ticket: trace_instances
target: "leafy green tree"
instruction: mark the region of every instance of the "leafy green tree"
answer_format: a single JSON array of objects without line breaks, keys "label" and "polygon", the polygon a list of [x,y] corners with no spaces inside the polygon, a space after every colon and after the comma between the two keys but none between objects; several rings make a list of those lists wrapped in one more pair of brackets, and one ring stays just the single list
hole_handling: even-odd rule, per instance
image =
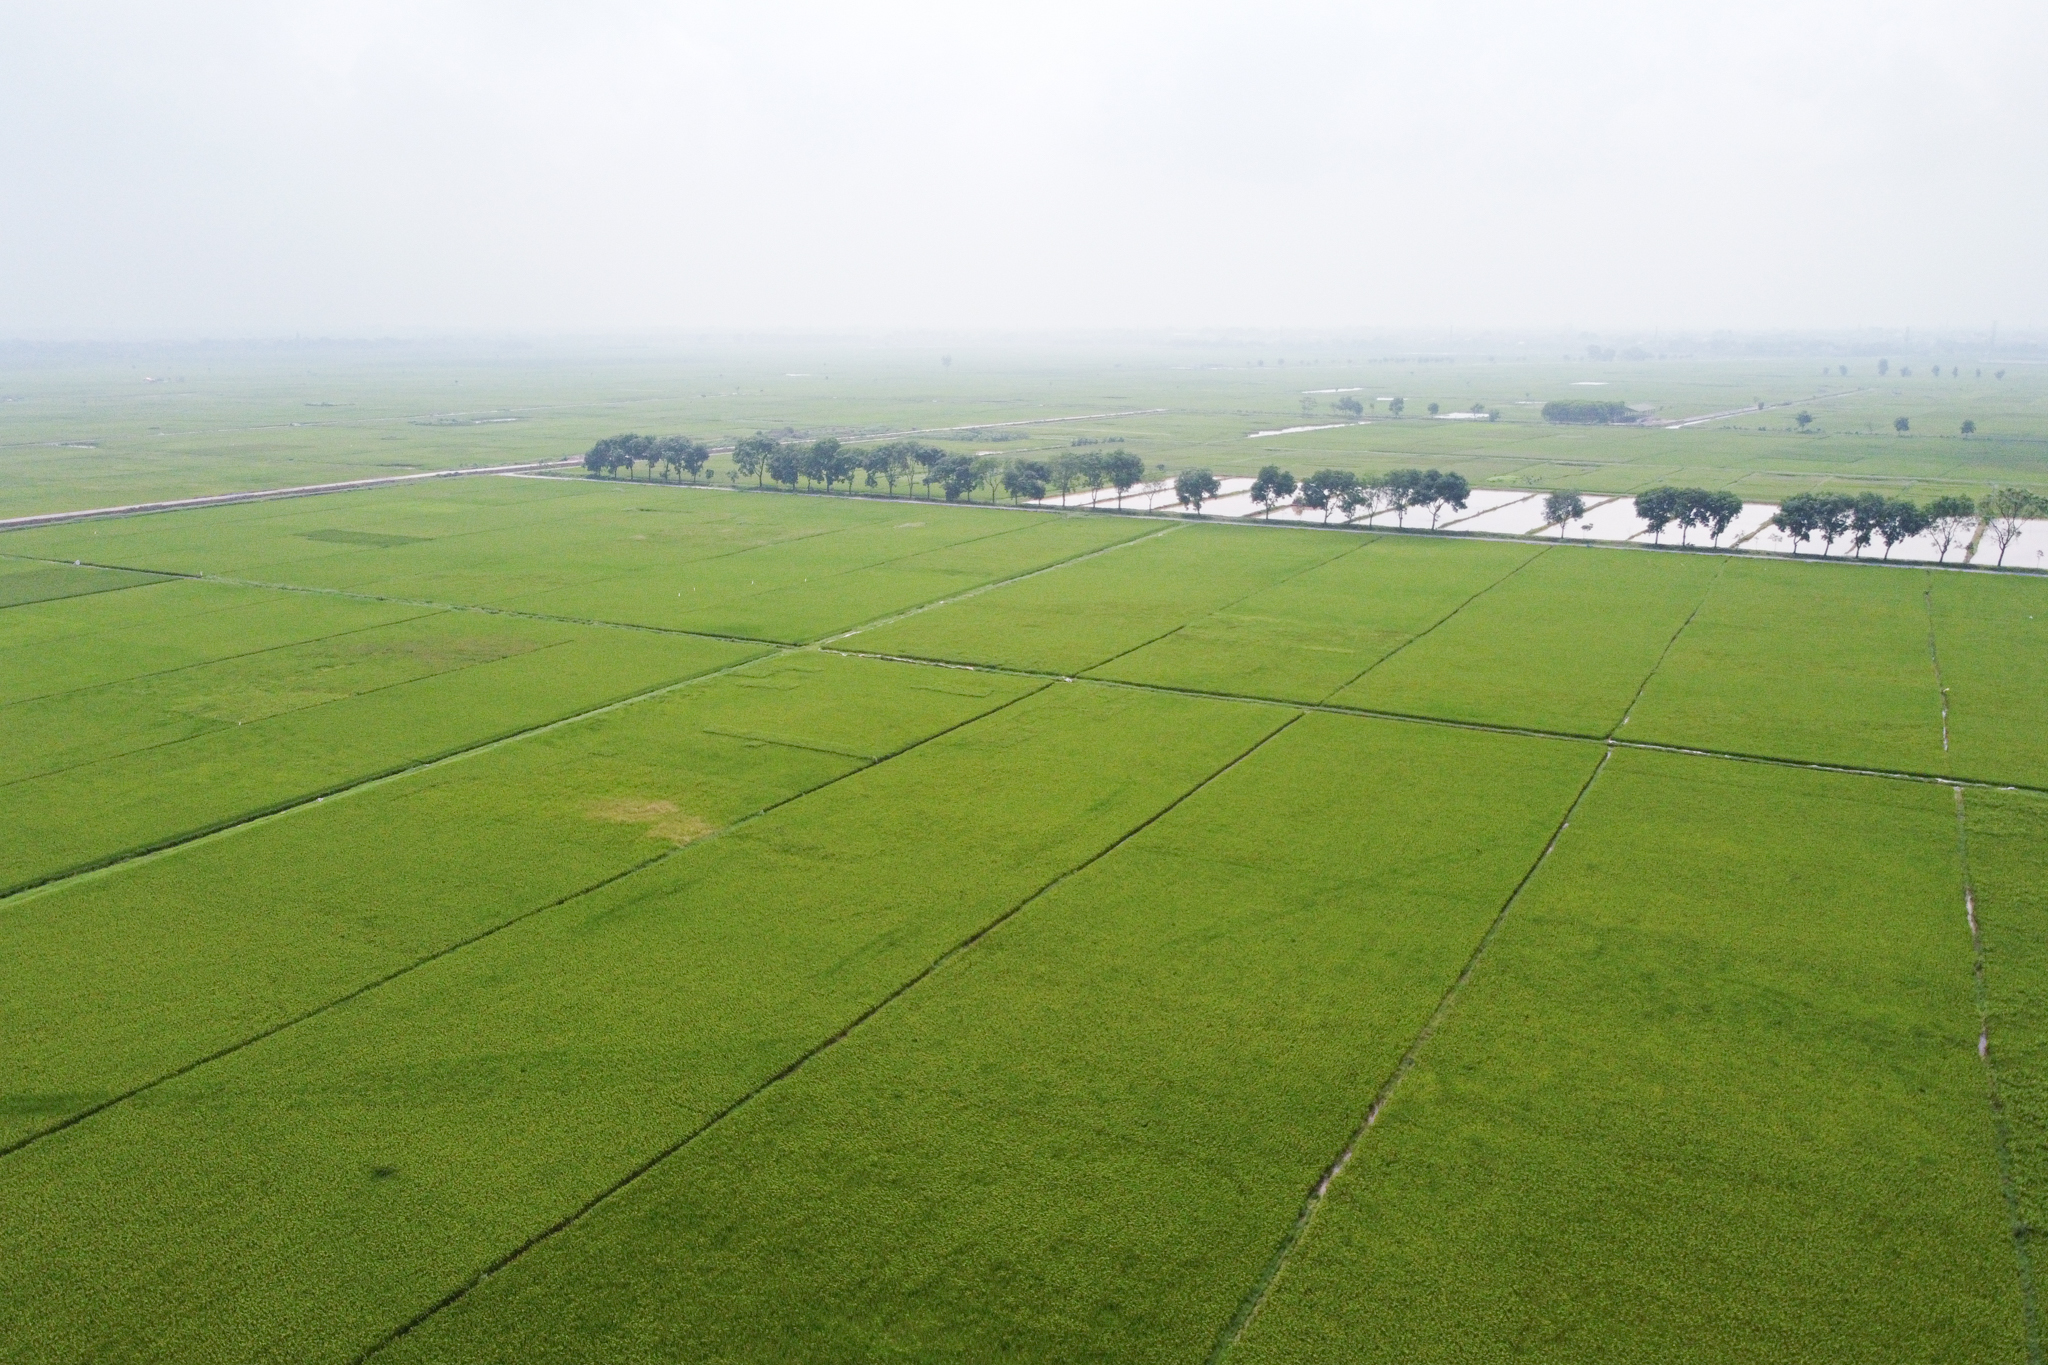
[{"label": "leafy green tree", "polygon": [[1122,497],[1131,487],[1143,481],[1144,465],[1140,457],[1125,451],[1109,453],[1103,460],[1104,474],[1108,481],[1117,490],[1119,510]]},{"label": "leafy green tree", "polygon": [[1639,415],[1624,402],[1583,399],[1565,399],[1546,402],[1540,411],[1544,421],[1562,424],[1624,424],[1638,421]]},{"label": "leafy green tree", "polygon": [[911,463],[905,442],[890,442],[870,449],[863,460],[863,467],[867,472],[867,487],[874,487],[878,477],[886,481],[889,494],[893,497],[896,480],[908,471]]},{"label": "leafy green tree", "polygon": [[974,458],[975,486],[987,488],[991,502],[1001,487],[1001,476],[1006,464],[1005,460],[986,454],[977,454]]},{"label": "leafy green tree", "polygon": [[1980,501],[1979,509],[1998,548],[1997,564],[2002,567],[2003,559],[2008,547],[2025,529],[2025,520],[2048,514],[2048,501],[2026,489],[2008,486],[1998,488]]},{"label": "leafy green tree", "polygon": [[773,451],[767,455],[763,463],[769,477],[793,490],[806,471],[805,466],[811,455],[810,447],[799,448],[777,443]]},{"label": "leafy green tree", "polygon": [[943,448],[925,443],[912,443],[911,458],[919,467],[922,481],[929,499],[934,483],[943,483],[938,467],[951,458]]},{"label": "leafy green tree", "polygon": [[1378,482],[1378,487],[1382,489],[1385,509],[1397,515],[1397,526],[1405,527],[1405,512],[1423,504],[1427,485],[1427,477],[1422,470],[1411,468],[1392,470]]},{"label": "leafy green tree", "polygon": [[1971,436],[1976,432],[1977,428],[1974,420],[1966,419],[1961,423],[1960,433],[1965,437]]},{"label": "leafy green tree", "polygon": [[1852,524],[1854,509],[1853,499],[1841,494],[1818,494],[1815,501],[1817,520],[1816,529],[1823,541],[1825,557],[1831,550],[1833,543],[1849,532]]},{"label": "leafy green tree", "polygon": [[1353,519],[1360,510],[1366,511],[1368,526],[1378,511],[1389,505],[1390,492],[1381,481],[1365,481],[1347,471],[1337,471],[1341,479],[1334,487],[1333,500],[1347,521]]},{"label": "leafy green tree", "polygon": [[1404,411],[1405,399],[1399,396],[1390,399],[1389,412],[1396,417],[1400,417]]},{"label": "leafy green tree", "polygon": [[1333,406],[1340,411],[1344,412],[1354,418],[1363,417],[1364,407],[1360,400],[1354,396],[1346,395],[1335,400]]},{"label": "leafy green tree", "polygon": [[1052,476],[1049,482],[1051,488],[1057,491],[1063,503],[1079,479],[1080,467],[1078,459],[1073,452],[1061,452],[1051,463]]},{"label": "leafy green tree", "polygon": [[1450,510],[1462,510],[1466,507],[1470,492],[1469,483],[1463,476],[1454,472],[1444,473],[1432,469],[1426,471],[1417,492],[1421,505],[1429,509],[1431,528],[1435,529],[1442,514]]},{"label": "leafy green tree", "polygon": [[1427,406],[1428,413],[1432,416],[1437,416],[1440,410],[1440,406],[1438,402],[1432,401]]},{"label": "leafy green tree", "polygon": [[1810,412],[1803,410],[1796,415],[1795,420],[1800,430],[1805,431],[1814,420]]},{"label": "leafy green tree", "polygon": [[861,467],[861,453],[834,440],[830,449],[824,452],[821,463],[828,490],[842,480],[850,493],[853,485],[853,476]]},{"label": "leafy green tree", "polygon": [[948,501],[957,501],[969,495],[982,479],[974,457],[962,454],[945,454],[933,465],[932,474]]},{"label": "leafy green tree", "polygon": [[1894,419],[1893,425],[1896,433],[1903,436],[1910,431],[1910,422],[1908,417],[1902,415]]},{"label": "leafy green tree", "polygon": [[1280,502],[1292,497],[1297,488],[1297,481],[1290,471],[1283,470],[1275,465],[1267,465],[1260,470],[1249,490],[1253,500],[1264,508],[1264,515],[1269,519],[1274,506]]},{"label": "leafy green tree", "polygon": [[655,444],[654,450],[660,462],[668,470],[670,478],[679,478],[686,470],[693,478],[702,469],[709,456],[709,448],[684,436],[667,436],[659,439]]},{"label": "leafy green tree", "polygon": [[1891,551],[1895,544],[1919,534],[1930,526],[1928,515],[1916,504],[1907,499],[1887,498],[1885,512],[1877,528],[1877,533],[1884,543],[1884,559],[1888,561]]},{"label": "leafy green tree", "polygon": [[1011,464],[1002,475],[1003,486],[1013,499],[1040,500],[1047,495],[1049,481],[1054,474],[1054,466],[1044,461],[1020,459]]},{"label": "leafy green tree", "polygon": [[1797,493],[1786,498],[1771,519],[1771,523],[1786,534],[1792,542],[1794,555],[1798,554],[1798,546],[1813,536],[1819,527],[1819,498],[1813,493]]},{"label": "leafy green tree", "polygon": [[1586,509],[1583,497],[1579,493],[1571,491],[1554,491],[1547,495],[1544,504],[1544,512],[1547,522],[1557,524],[1560,540],[1564,537],[1568,524],[1584,517]]},{"label": "leafy green tree", "polygon": [[1348,470],[1323,469],[1301,481],[1300,488],[1304,504],[1314,510],[1322,512],[1324,524],[1328,523],[1331,512],[1342,506],[1345,496],[1356,491],[1360,485],[1359,476]]},{"label": "leafy green tree", "polygon": [[1944,562],[1947,552],[1959,543],[1966,548],[1979,520],[1976,503],[1966,497],[1946,495],[1932,500],[1923,511],[1927,522],[1926,530],[1938,553],[1938,562]]},{"label": "leafy green tree", "polygon": [[1718,541],[1742,512],[1743,502],[1739,496],[1727,490],[1702,491],[1693,504],[1694,521],[1709,532],[1712,543],[1718,546]]},{"label": "leafy green tree", "polygon": [[758,432],[752,436],[743,438],[736,442],[733,452],[734,469],[742,476],[756,477],[758,486],[762,485],[762,476],[766,471],[768,458],[780,448],[781,443]]},{"label": "leafy green tree", "polygon": [[1179,504],[1199,515],[1204,501],[1220,495],[1220,482],[1208,469],[1192,469],[1181,472],[1175,480],[1175,494]]},{"label": "leafy green tree", "polygon": [[1865,492],[1851,498],[1848,534],[1852,553],[1858,558],[1880,531],[1889,513],[1889,498],[1874,492]]},{"label": "leafy green tree", "polygon": [[1092,495],[1098,493],[1108,480],[1104,454],[1089,449],[1078,456],[1078,474],[1080,482]]},{"label": "leafy green tree", "polygon": [[1659,486],[1645,491],[1634,498],[1635,512],[1653,535],[1653,543],[1660,544],[1662,531],[1682,514],[1683,506],[1680,490],[1669,486]]}]

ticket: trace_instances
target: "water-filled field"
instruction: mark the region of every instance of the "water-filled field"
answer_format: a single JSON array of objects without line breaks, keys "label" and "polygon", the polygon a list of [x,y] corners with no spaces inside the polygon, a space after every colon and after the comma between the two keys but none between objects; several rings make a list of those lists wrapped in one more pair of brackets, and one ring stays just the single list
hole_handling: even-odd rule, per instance
[{"label": "water-filled field", "polygon": [[822,497],[626,480],[489,477],[8,531],[0,549],[0,1361],[716,1360],[2027,1359],[2040,1343],[2029,1236],[2048,1188],[2048,953],[2039,887],[2048,850],[2047,579],[1946,569]]}]

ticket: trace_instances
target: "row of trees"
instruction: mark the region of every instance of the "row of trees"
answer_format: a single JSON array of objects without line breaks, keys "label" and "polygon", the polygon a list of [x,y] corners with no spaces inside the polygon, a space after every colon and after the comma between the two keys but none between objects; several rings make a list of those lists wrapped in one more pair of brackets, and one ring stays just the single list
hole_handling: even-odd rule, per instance
[{"label": "row of trees", "polygon": [[[1248,492],[1267,514],[1283,503],[1321,512],[1325,523],[1339,511],[1347,521],[1363,513],[1369,523],[1380,513],[1392,513],[1403,527],[1407,513],[1427,509],[1433,529],[1445,512],[1465,508],[1472,489],[1463,475],[1435,470],[1400,469],[1370,481],[1349,470],[1324,469],[1298,481],[1291,472],[1270,464],[1260,470]],[[1186,470],[1175,479],[1175,494],[1181,505],[1199,513],[1203,502],[1218,495],[1220,483],[1209,470]]]},{"label": "row of trees", "polygon": [[[857,477],[864,476],[867,489],[884,485],[892,496],[899,482],[922,484],[928,497],[938,488],[949,501],[970,498],[976,490],[1008,493],[1012,498],[1039,499],[1055,488],[1064,496],[1080,486],[1094,492],[1114,486],[1120,504],[1123,493],[1144,479],[1144,462],[1136,455],[1123,450],[1066,452],[1049,460],[999,458],[950,452],[932,444],[904,440],[858,449],[829,436],[813,442],[788,442],[759,433],[736,442],[731,454],[730,481],[753,477],[761,487],[771,480],[795,490],[801,483],[833,490],[843,483],[850,492]],[[590,473],[615,477],[622,469],[631,478],[636,464],[643,464],[650,480],[661,470],[673,477],[708,475],[709,447],[684,436],[655,437],[629,433],[601,439],[585,455],[582,462]]]},{"label": "row of trees", "polygon": [[1771,522],[1791,538],[1794,548],[1818,536],[1825,556],[1841,541],[1857,556],[1875,540],[1883,541],[1885,559],[1897,542],[1925,533],[1943,563],[1950,549],[1967,548],[1981,523],[1998,548],[1996,561],[2001,567],[2008,547],[2024,531],[2027,520],[2048,515],[2048,500],[2023,488],[2001,487],[1975,501],[1963,496],[1939,496],[1924,506],[1881,494],[1800,493],[1786,498]]},{"label": "row of trees", "polygon": [[686,472],[694,479],[705,471],[710,452],[707,445],[681,436],[657,437],[628,433],[601,439],[583,456],[585,469],[594,474],[614,474],[623,467],[630,477],[635,462],[644,463],[648,479],[653,479],[658,467],[666,469],[673,479]]},{"label": "row of trees", "polygon": [[1653,543],[1661,544],[1661,534],[1674,523],[1680,528],[1681,545],[1685,544],[1689,533],[1695,529],[1705,529],[1714,545],[1740,514],[1743,504],[1739,495],[1723,490],[1661,486],[1646,491],[1635,498],[1635,511],[1653,534]]}]

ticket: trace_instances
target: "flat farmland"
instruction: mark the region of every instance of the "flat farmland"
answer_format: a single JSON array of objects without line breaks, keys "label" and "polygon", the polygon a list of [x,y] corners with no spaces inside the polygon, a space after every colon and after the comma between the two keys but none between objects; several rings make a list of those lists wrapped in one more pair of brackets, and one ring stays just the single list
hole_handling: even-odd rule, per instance
[{"label": "flat farmland", "polygon": [[[1235,525],[603,479],[483,478],[0,532],[0,720],[0,1292],[0,1361],[1644,1359],[2030,1359],[2028,1242],[2048,1181],[2048,936],[2041,931],[2043,583],[2023,576],[1308,527]],[[1171,412],[1143,420],[1193,447],[1245,438]],[[1651,434],[1554,433],[1557,457]]]},{"label": "flat farmland", "polygon": [[[1593,748],[1316,715],[1296,722],[1133,837],[1055,888],[839,1047],[403,1344],[398,1359],[471,1360],[712,1357],[867,1358],[1203,1359],[1296,1213],[1300,1200],[1536,857],[1598,758]],[[1276,879],[1254,850],[1284,841],[1332,871],[1325,879]],[[1499,783],[1483,795],[1451,775],[1480,765]],[[1370,864],[1343,865],[1352,838],[1384,851]],[[1361,768],[1389,775],[1367,787],[1342,780]],[[1169,911],[1156,898],[1165,885],[1184,889]],[[698,1286],[685,1304],[670,1299],[676,1283]],[[1315,792],[1307,802],[1280,802],[1281,791]]]},{"label": "flat farmland", "polygon": [[2021,1291],[1980,1063],[1952,795],[1940,787],[1623,751],[1613,757],[1417,1067],[1388,1105],[1232,1356],[1232,1360],[1506,1360],[1526,1355],[1635,1361],[2022,1359]]}]

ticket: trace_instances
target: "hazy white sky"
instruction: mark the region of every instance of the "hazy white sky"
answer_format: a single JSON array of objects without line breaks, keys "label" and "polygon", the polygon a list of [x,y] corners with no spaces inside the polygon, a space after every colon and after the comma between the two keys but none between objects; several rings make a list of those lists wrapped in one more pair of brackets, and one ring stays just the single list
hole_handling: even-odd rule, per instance
[{"label": "hazy white sky", "polygon": [[1886,3],[1533,3],[1521,0],[1332,4],[564,4],[477,3],[59,4],[0,0],[0,335],[465,329],[1300,327],[2022,325],[2048,323],[2048,12],[2043,0]]}]

